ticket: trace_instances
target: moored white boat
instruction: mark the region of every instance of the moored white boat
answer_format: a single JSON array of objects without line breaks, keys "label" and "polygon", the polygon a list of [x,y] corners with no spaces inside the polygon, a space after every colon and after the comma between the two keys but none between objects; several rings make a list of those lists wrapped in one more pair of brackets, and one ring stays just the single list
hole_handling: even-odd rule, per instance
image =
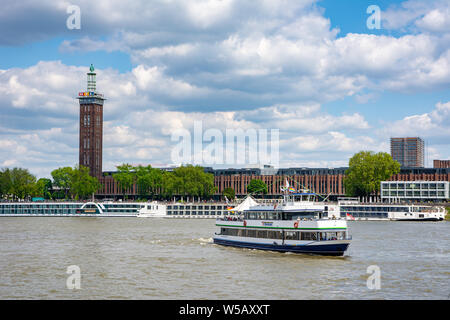
[{"label": "moored white boat", "polygon": [[138,214],[137,217],[144,218],[162,218],[167,217],[167,206],[159,203],[155,201],[154,201],[150,203],[146,203],[145,206],[140,209]]},{"label": "moored white boat", "polygon": [[445,219],[446,211],[444,207],[440,206],[424,204],[412,204],[390,203],[361,203],[356,199],[350,199],[340,198],[337,204],[326,204],[326,212],[329,217],[335,216],[349,220],[376,220],[405,221],[441,221]]}]

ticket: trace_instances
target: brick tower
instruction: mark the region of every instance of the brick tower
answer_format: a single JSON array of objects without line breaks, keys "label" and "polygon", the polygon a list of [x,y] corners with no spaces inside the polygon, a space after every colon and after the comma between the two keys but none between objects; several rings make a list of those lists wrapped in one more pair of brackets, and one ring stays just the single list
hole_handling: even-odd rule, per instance
[{"label": "brick tower", "polygon": [[79,164],[89,168],[91,176],[99,178],[102,176],[102,149],[103,115],[104,96],[96,91],[96,74],[93,66],[91,63],[90,70],[87,74],[87,91],[83,92],[79,92],[78,96],[80,107],[80,115],[79,154]]}]

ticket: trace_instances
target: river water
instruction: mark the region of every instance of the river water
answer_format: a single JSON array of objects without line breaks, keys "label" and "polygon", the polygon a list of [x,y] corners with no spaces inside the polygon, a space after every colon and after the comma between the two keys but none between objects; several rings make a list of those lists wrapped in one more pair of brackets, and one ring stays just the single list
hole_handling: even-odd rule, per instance
[{"label": "river water", "polygon": [[[374,222],[350,221],[349,225],[353,240],[345,257],[325,257],[260,251],[219,246],[212,243],[215,221],[208,219],[189,220],[184,219],[107,218],[1,217],[0,222],[0,299],[275,299],[450,299],[450,222]],[[69,276],[66,272],[68,267],[73,265],[80,267],[80,289],[68,289],[66,283]],[[379,289],[369,289],[367,268],[374,265],[379,267],[381,280]]]}]

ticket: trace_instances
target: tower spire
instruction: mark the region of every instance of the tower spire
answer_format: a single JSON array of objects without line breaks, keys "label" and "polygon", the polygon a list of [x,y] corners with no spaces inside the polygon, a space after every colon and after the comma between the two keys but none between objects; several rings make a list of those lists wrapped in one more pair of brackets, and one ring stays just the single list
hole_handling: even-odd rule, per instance
[{"label": "tower spire", "polygon": [[90,68],[90,72],[87,73],[87,91],[90,92],[96,92],[96,73],[93,71],[95,70],[93,64],[91,64]]}]

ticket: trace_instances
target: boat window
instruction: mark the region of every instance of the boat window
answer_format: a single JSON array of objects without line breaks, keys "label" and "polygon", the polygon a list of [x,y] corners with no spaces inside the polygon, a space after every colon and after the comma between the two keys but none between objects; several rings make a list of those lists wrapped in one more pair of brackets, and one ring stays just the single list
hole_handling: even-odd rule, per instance
[{"label": "boat window", "polygon": [[277,213],[275,212],[268,212],[267,215],[267,219],[270,220],[277,220]]},{"label": "boat window", "polygon": [[338,236],[336,232],[328,232],[327,235],[327,240],[337,240],[338,238]]},{"label": "boat window", "polygon": [[267,238],[267,231],[263,230],[257,230],[256,233],[256,237],[259,238]]},{"label": "boat window", "polygon": [[253,220],[255,220],[257,216],[257,213],[255,212],[248,212],[248,219]]},{"label": "boat window", "polygon": [[267,231],[267,238],[272,239],[282,239],[282,232],[278,231]]},{"label": "boat window", "polygon": [[294,231],[288,231],[286,232],[285,233],[285,240],[299,240],[299,236],[300,232]]},{"label": "boat window", "polygon": [[256,230],[247,230],[247,236],[250,237],[256,237]]},{"label": "boat window", "polygon": [[317,233],[315,232],[301,232],[301,240],[317,240]]}]

